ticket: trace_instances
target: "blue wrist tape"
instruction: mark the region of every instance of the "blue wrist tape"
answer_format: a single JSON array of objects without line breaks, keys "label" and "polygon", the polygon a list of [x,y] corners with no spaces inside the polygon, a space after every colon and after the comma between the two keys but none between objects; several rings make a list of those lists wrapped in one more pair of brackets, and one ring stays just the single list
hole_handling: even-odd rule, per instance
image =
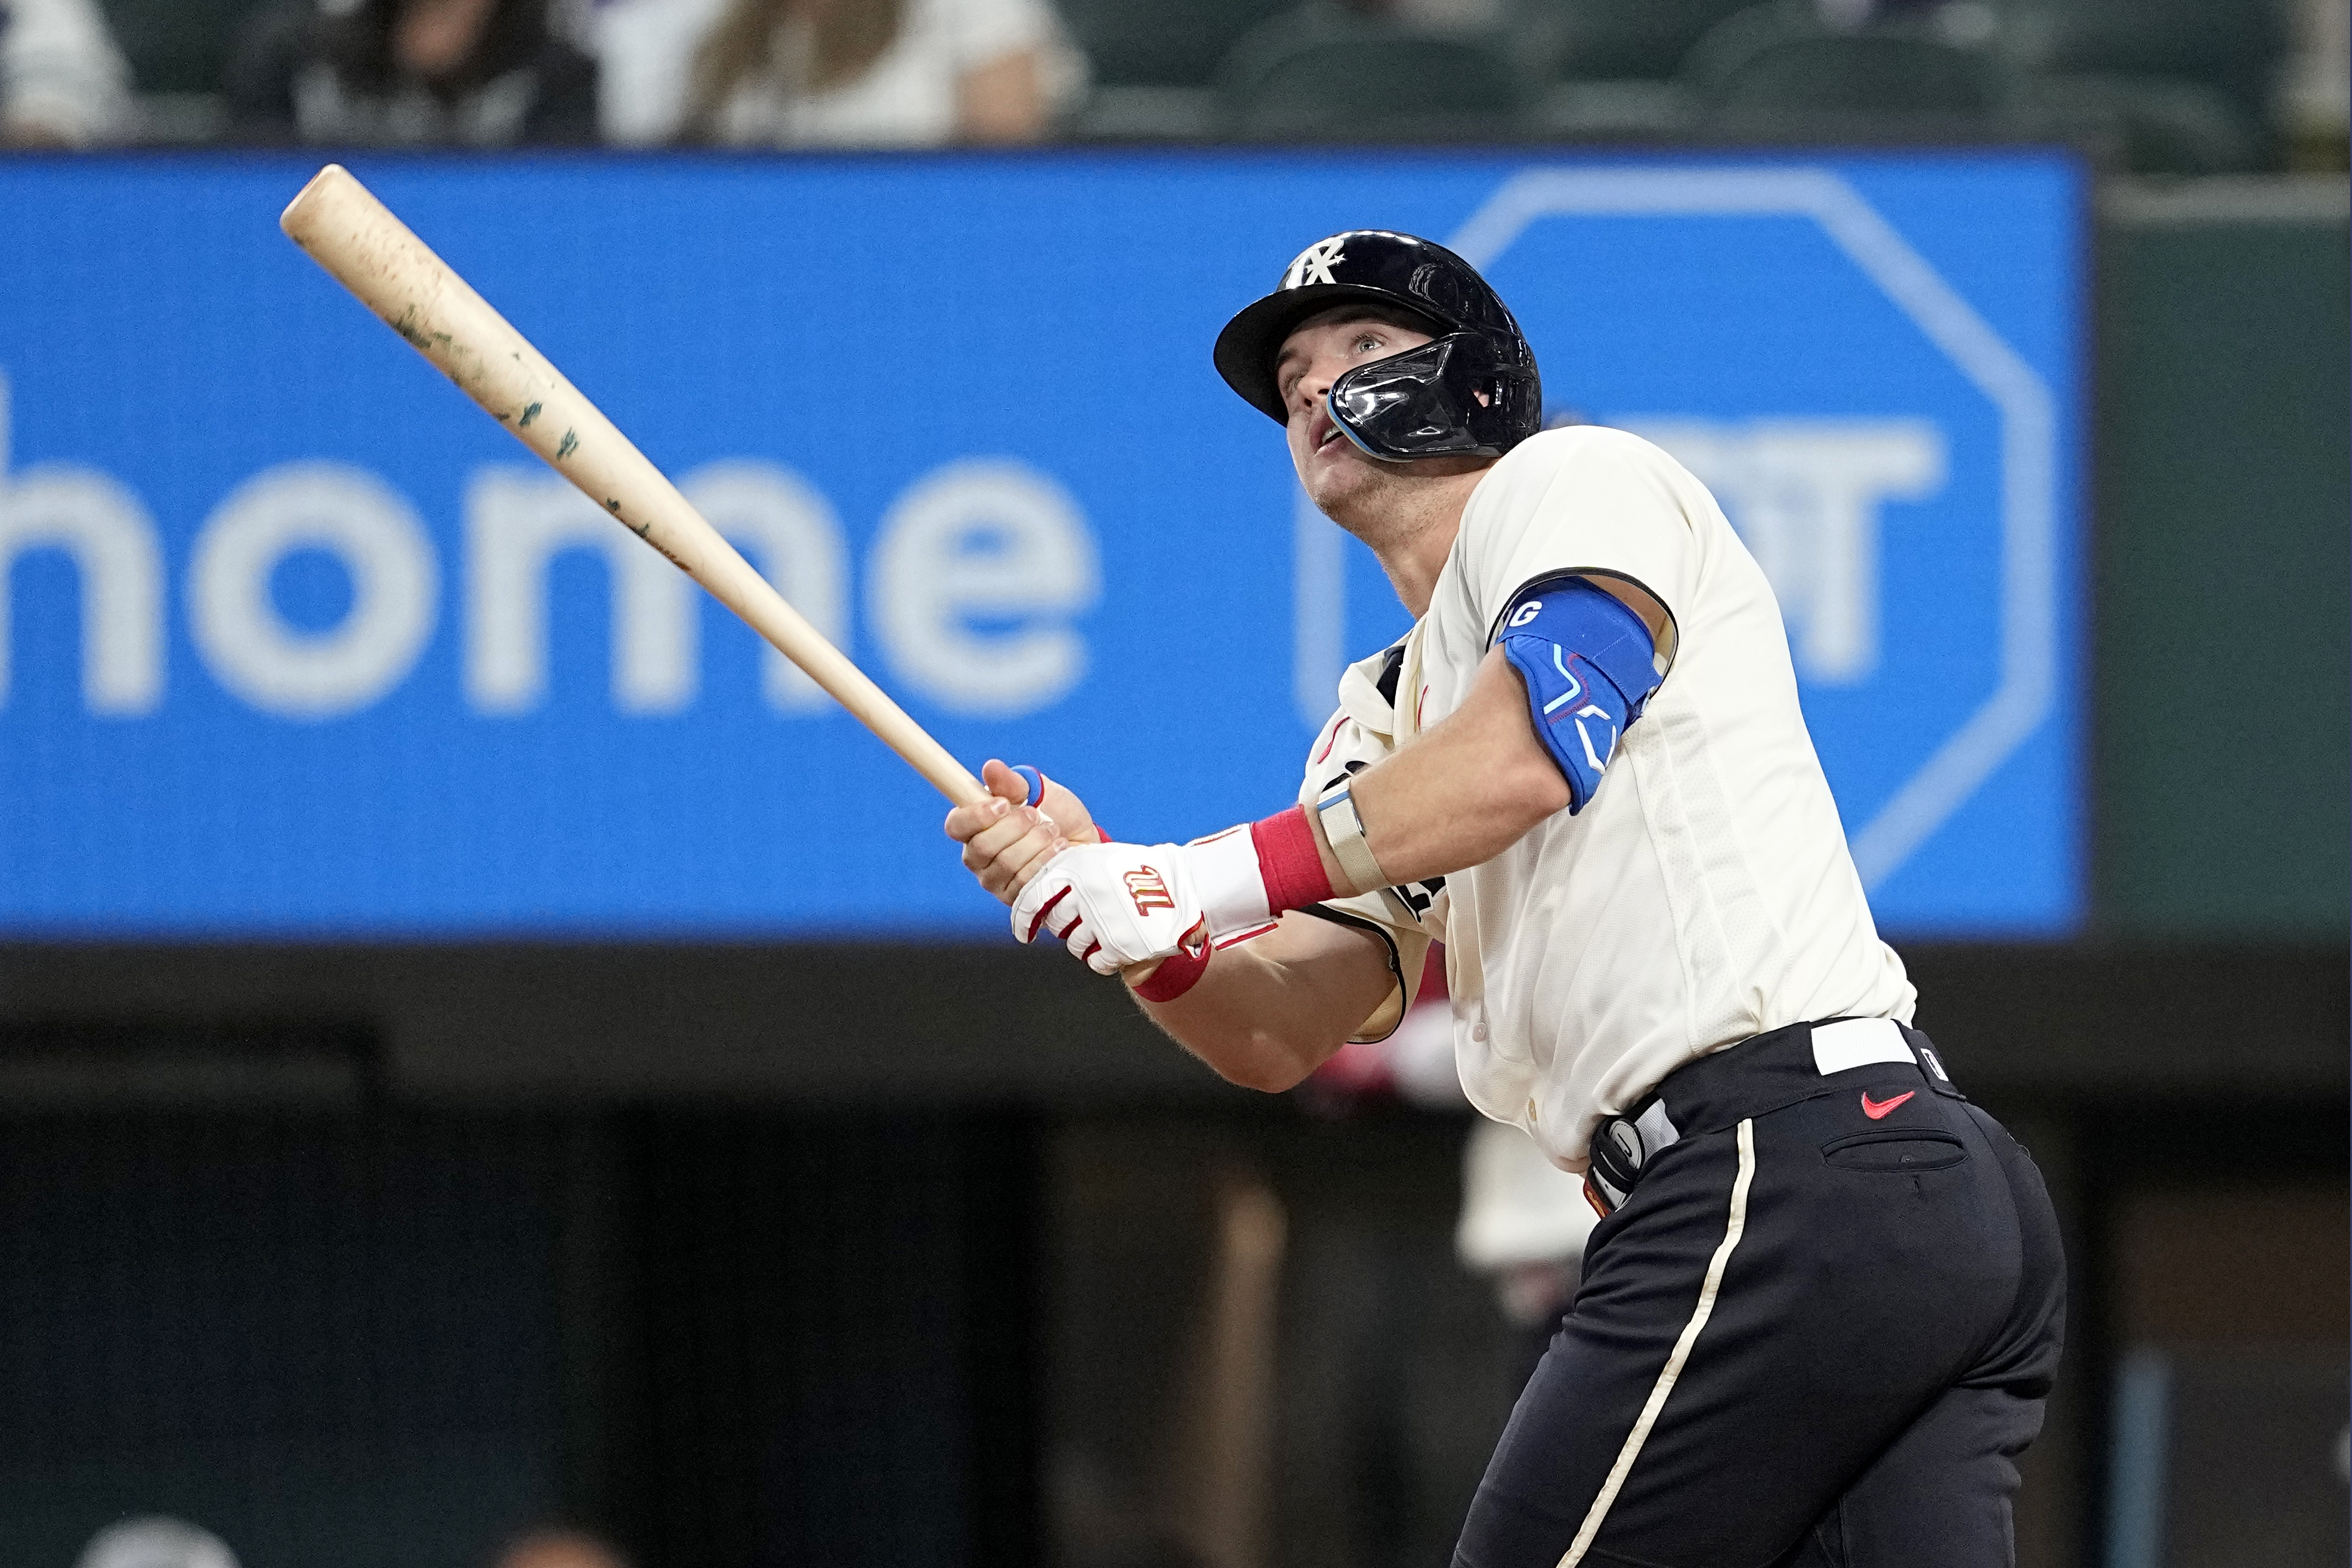
[{"label": "blue wrist tape", "polygon": [[1567,779],[1571,815],[1590,802],[1624,731],[1634,722],[1659,685],[1653,640],[1642,619],[1615,597],[1581,578],[1562,577],[1523,589],[1504,617],[1496,642],[1523,677],[1536,734]]}]

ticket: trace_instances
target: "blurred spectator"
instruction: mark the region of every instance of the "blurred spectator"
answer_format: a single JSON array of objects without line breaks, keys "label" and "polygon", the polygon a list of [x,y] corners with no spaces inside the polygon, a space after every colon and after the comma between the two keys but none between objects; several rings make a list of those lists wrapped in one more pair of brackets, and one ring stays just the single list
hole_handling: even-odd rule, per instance
[{"label": "blurred spectator", "polygon": [[596,67],[584,54],[552,35],[548,25],[546,0],[295,0],[263,13],[249,26],[230,74],[231,135],[244,140],[367,144],[490,146],[581,143],[595,141]]},{"label": "blurred spectator", "polygon": [[1474,1126],[1465,1155],[1464,1202],[1456,1230],[1456,1251],[1465,1268],[1492,1281],[1503,1315],[1526,1336],[1525,1355],[1529,1371],[1575,1297],[1584,1245],[1598,1218],[1584,1195],[1581,1179],[1553,1166],[1530,1137],[1517,1127],[1481,1119]]},{"label": "blurred spectator", "polygon": [[2294,7],[2295,50],[2284,68],[2278,93],[2278,115],[2293,166],[2309,171],[2343,170],[2351,160],[2347,142],[2352,140],[2352,8],[2342,0],[2298,0]]},{"label": "blurred spectator", "polygon": [[683,140],[745,146],[906,146],[1034,141],[1083,88],[1085,68],[1047,0],[605,0],[593,25],[605,78],[601,122],[611,141],[640,145]]},{"label": "blurred spectator", "polygon": [[89,1542],[77,1561],[77,1568],[238,1568],[237,1560],[224,1542],[205,1530],[168,1517],[153,1516],[123,1520],[102,1530]]},{"label": "blurred spectator", "polygon": [[625,1561],[615,1551],[590,1534],[568,1530],[534,1531],[509,1543],[493,1562],[492,1568],[627,1568]]},{"label": "blurred spectator", "polygon": [[127,139],[133,122],[128,68],[94,0],[0,0],[0,147],[83,147]]}]

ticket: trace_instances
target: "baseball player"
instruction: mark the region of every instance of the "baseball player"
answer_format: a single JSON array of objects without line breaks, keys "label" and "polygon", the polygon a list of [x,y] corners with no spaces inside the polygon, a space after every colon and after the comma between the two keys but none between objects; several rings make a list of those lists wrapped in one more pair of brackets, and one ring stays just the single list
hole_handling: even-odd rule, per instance
[{"label": "baseball player", "polygon": [[1605,427],[1542,428],[1538,367],[1510,312],[1470,266],[1440,246],[1402,234],[1352,230],[1313,245],[1219,336],[1214,363],[1239,395],[1284,426],[1300,482],[1322,511],[1372,549],[1416,622],[1401,643],[1348,669],[1291,808],[1184,845],[1102,842],[1078,797],[1037,772],[988,765],[989,802],[951,811],[946,826],[982,885],[1010,904],[1017,938],[1058,940],[1100,974],[1121,974],[1154,1022],[1230,1080],[1284,1090],[1351,1037],[1378,1036],[1408,1007],[1429,940],[1444,941],[1456,1064],[1470,1101],[1583,1177],[1597,1211],[1580,1289],[1499,1442],[1456,1547],[1456,1568],[1992,1567],[2010,1563],[2013,1459],[2036,1433],[2060,1347],[2063,1265],[2043,1184],[2021,1148],[1957,1090],[1912,1017],[1916,992],[1876,930],[1802,718],[1783,627],[1767,580],[1706,489],[1656,446]]}]

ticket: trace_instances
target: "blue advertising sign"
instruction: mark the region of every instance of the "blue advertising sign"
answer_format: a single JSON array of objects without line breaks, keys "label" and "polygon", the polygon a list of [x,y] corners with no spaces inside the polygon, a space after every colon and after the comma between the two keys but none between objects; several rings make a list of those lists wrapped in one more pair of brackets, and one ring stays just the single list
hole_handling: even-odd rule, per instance
[{"label": "blue advertising sign", "polygon": [[[1780,593],[1814,737],[1883,925],[1894,935],[2059,935],[2080,918],[2076,622],[2082,185],[2069,162],[2040,154],[1581,161],[1479,154],[1064,153],[783,160],[362,159],[356,171],[607,412],[795,603],[961,757],[1033,761],[1073,783],[1123,836],[1192,837],[1286,803],[1341,664],[1401,632],[1404,617],[1367,554],[1302,505],[1279,433],[1217,380],[1207,355],[1215,330],[1310,240],[1348,226],[1399,227],[1445,241],[1487,271],[1534,340],[1553,415],[1621,425],[1664,444],[1713,487]],[[930,789],[672,569],[534,461],[277,234],[274,219],[311,164],[266,158],[15,162],[0,171],[0,930],[16,936],[736,936],[992,929],[1003,916],[957,867]]]}]

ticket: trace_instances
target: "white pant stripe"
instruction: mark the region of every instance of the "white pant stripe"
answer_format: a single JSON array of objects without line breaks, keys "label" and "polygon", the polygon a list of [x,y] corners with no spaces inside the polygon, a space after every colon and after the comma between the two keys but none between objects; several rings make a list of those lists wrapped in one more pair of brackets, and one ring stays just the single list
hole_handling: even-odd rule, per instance
[{"label": "white pant stripe", "polygon": [[1753,1122],[1749,1119],[1739,1122],[1737,1132],[1738,1165],[1732,1190],[1726,1235],[1711,1259],[1693,1316],[1683,1330],[1643,1407],[1572,1542],[1557,1568],[1576,1568],[1586,1554],[1653,1427],[1713,1309],[1730,1256],[1744,1233],[1747,1201],[1754,1169]]}]

